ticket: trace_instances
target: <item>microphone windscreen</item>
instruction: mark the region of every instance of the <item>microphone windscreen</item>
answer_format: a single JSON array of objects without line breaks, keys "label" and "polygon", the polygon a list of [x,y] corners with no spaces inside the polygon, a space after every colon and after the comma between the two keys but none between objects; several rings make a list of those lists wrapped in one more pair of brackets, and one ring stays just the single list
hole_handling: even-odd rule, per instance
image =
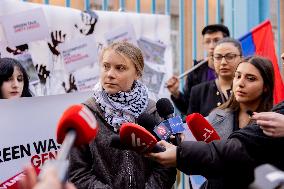
[{"label": "microphone windscreen", "polygon": [[120,140],[121,144],[126,145],[128,149],[133,150],[139,153],[142,153],[151,152],[151,151],[156,144],[157,142],[157,140],[151,133],[141,126],[133,123],[123,123],[120,129],[119,136],[120,134]]},{"label": "microphone windscreen", "polygon": [[159,124],[159,123],[154,116],[154,115],[147,113],[142,113],[137,119],[137,124],[143,127],[153,135],[157,138],[158,138],[155,132],[154,131],[155,126]]},{"label": "microphone windscreen", "polygon": [[57,135],[57,143],[62,144],[64,140],[66,134],[71,130],[75,130],[76,134],[75,145],[78,146],[83,144],[87,144],[93,139],[94,139],[98,131],[98,127],[96,119],[92,112],[85,106],[81,104],[77,104],[79,105],[73,105],[66,109],[60,119],[57,128],[56,137]]},{"label": "microphone windscreen", "polygon": [[156,104],[156,108],[159,115],[161,117],[165,119],[167,119],[168,116],[174,113],[174,107],[169,99],[165,98],[162,98],[158,100]]},{"label": "microphone windscreen", "polygon": [[193,135],[196,139],[198,141],[203,141],[207,143],[208,143],[214,140],[219,140],[220,138],[216,131],[212,126],[201,114],[197,113],[191,113],[193,114],[189,114],[186,118],[186,122]]}]

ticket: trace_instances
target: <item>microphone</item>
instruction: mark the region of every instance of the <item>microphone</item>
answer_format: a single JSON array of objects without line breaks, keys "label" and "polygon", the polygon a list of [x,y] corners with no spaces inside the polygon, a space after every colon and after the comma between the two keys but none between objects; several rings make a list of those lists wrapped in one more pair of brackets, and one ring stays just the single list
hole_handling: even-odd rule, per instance
[{"label": "microphone", "polygon": [[276,189],[284,188],[284,172],[280,170],[269,164],[264,164],[257,167],[254,172],[255,172],[255,179],[253,183],[251,185],[250,183],[249,189]]},{"label": "microphone", "polygon": [[169,126],[164,124],[159,124],[158,120],[154,117],[154,115],[147,113],[142,113],[137,119],[137,123],[142,126],[153,135],[155,136],[157,140],[167,140],[169,139],[172,132]]},{"label": "microphone", "polygon": [[154,152],[156,152],[154,153],[166,151],[165,150],[162,146],[156,144],[157,140],[151,133],[141,126],[133,123],[123,123],[120,129],[119,136],[112,136],[110,146],[113,147],[120,149],[126,149],[135,151],[140,154],[145,153]]},{"label": "microphone", "polygon": [[62,144],[65,138],[66,141],[67,137],[69,137],[70,133],[74,132],[76,136],[73,141],[76,147],[84,144],[88,144],[96,135],[98,131],[97,123],[96,119],[91,111],[85,106],[81,104],[77,104],[79,105],[73,105],[66,109],[60,119],[57,128],[56,134],[57,138],[56,139],[59,144]]},{"label": "microphone", "polygon": [[159,138],[155,132],[154,131],[155,126],[159,124],[158,120],[157,120],[153,114],[146,113],[142,113],[137,119],[137,124],[143,127],[153,135],[155,136],[158,141]]},{"label": "microphone", "polygon": [[156,133],[160,131],[159,128],[160,127],[163,125],[168,128],[175,137],[175,144],[178,145],[180,144],[181,140],[179,136],[185,129],[184,130],[182,119],[178,116],[174,116],[174,107],[168,98],[162,98],[158,100],[156,104],[157,111],[160,117],[161,117],[165,120],[159,124],[154,130]]},{"label": "microphone", "polygon": [[159,99],[156,103],[156,108],[159,115],[161,117],[166,120],[167,119],[171,118],[172,117],[173,117],[174,112],[174,108],[172,104],[169,99],[165,98],[163,98]]},{"label": "microphone", "polygon": [[69,164],[69,162],[67,159],[73,145],[78,146],[89,143],[93,139],[94,139],[98,131],[98,127],[96,119],[91,111],[85,106],[81,104],[73,105],[66,109],[61,117],[57,126],[56,137],[57,142],[62,145],[55,160],[49,163],[45,164],[39,176],[40,180],[45,171],[47,166],[52,166],[56,167],[60,181],[65,182],[67,178],[66,175]]},{"label": "microphone", "polygon": [[186,118],[186,122],[193,135],[196,139],[198,141],[203,141],[207,143],[208,143],[214,140],[220,140],[220,136],[218,135],[216,131],[212,126],[201,114],[197,113],[191,113],[193,114],[189,114]]}]

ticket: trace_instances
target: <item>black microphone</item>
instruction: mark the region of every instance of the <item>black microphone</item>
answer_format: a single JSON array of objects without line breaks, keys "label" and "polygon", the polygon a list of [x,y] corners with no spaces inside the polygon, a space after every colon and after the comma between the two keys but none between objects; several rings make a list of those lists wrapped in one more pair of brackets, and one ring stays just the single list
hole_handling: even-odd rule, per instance
[{"label": "black microphone", "polygon": [[170,101],[170,100],[166,98],[163,98],[159,99],[156,103],[156,108],[159,115],[161,117],[165,120],[171,118],[175,116],[173,116],[174,112],[174,107]]},{"label": "black microphone", "polygon": [[175,145],[179,145],[181,141],[179,134],[181,134],[185,129],[184,130],[182,119],[178,116],[174,116],[174,107],[169,99],[165,98],[162,98],[158,100],[156,104],[157,111],[160,117],[161,117],[165,120],[159,124],[162,125],[160,124],[167,126],[171,131],[171,132],[175,137],[175,141],[173,142]]},{"label": "black microphone", "polygon": [[146,113],[142,113],[137,119],[137,124],[143,127],[147,130],[153,135],[155,136],[158,141],[159,139],[159,138],[155,132],[154,131],[155,126],[159,124],[159,122],[155,117],[153,114]]}]

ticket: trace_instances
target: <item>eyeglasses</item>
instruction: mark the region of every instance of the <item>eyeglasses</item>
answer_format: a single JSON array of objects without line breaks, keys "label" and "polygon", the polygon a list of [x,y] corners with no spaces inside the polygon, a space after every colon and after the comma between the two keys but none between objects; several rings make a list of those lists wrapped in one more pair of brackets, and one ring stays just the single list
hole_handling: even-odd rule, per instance
[{"label": "eyeglasses", "polygon": [[224,55],[218,54],[213,55],[214,62],[221,62],[224,57],[226,61],[226,62],[230,63],[234,61],[237,56],[241,56],[241,55],[230,53]]}]

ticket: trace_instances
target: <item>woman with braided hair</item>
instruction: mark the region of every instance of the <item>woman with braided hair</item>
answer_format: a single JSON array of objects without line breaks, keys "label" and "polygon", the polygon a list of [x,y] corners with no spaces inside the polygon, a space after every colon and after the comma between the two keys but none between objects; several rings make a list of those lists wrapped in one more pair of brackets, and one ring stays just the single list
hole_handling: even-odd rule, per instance
[{"label": "woman with braided hair", "polygon": [[135,123],[140,115],[145,112],[153,114],[156,119],[161,119],[156,112],[155,102],[149,99],[148,90],[146,86],[139,81],[143,73],[144,63],[143,57],[140,49],[127,42],[118,42],[112,44],[103,50],[100,57],[100,82],[95,86],[94,95],[88,100],[85,103],[93,112],[96,117],[99,124],[99,131],[97,137],[88,145],[72,149],[70,157],[70,166],[69,177],[70,181],[74,183],[78,189],[82,188],[103,189],[119,189],[124,188],[143,189],[147,188],[164,189],[170,189],[175,182],[176,170],[173,168],[166,168],[162,167],[157,163],[133,151],[117,149],[110,146],[111,138],[118,135],[121,124],[125,122],[131,122]]}]

